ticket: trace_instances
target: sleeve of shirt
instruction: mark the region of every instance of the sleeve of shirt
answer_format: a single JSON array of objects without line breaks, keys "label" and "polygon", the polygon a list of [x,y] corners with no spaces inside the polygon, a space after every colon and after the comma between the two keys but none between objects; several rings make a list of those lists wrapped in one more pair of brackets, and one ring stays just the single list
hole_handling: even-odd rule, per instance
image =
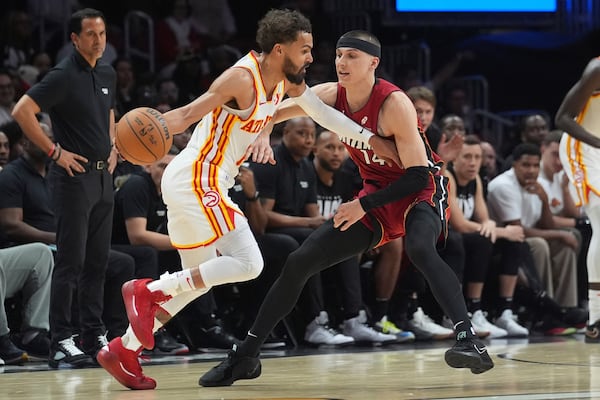
[{"label": "sleeve of shirt", "polygon": [[116,101],[118,90],[117,85],[116,72],[111,66],[111,74],[113,83],[112,86],[113,87],[111,103],[111,109],[116,109]]},{"label": "sleeve of shirt", "polygon": [[0,191],[2,194],[0,197],[0,209],[11,208],[23,208],[23,200],[25,188],[22,181],[13,170],[4,170],[0,175]]},{"label": "sleeve of shirt", "polygon": [[147,218],[151,200],[143,178],[138,176],[131,176],[119,190],[119,195],[121,198],[121,205],[124,219],[134,218],[138,217]]},{"label": "sleeve of shirt", "polygon": [[267,164],[261,164],[253,163],[251,167],[254,174],[256,186],[261,198],[273,199],[277,199],[277,180],[279,168],[279,164],[275,165]]},{"label": "sleeve of shirt", "polygon": [[508,184],[503,183],[495,185],[491,184],[490,183],[488,195],[488,203],[492,218],[500,222],[504,223],[508,221],[521,220],[522,216],[521,202],[520,195],[520,191]]},{"label": "sleeve of shirt", "polygon": [[48,72],[41,81],[32,87],[27,91],[27,95],[31,97],[35,101],[42,111],[48,111],[53,106],[63,101],[67,95],[69,84],[69,80],[65,70],[55,67]]},{"label": "sleeve of shirt", "polygon": [[313,204],[317,203],[317,189],[316,174],[315,170],[312,167],[308,170],[310,171],[307,175],[308,185],[310,190],[307,191],[306,203],[309,204]]}]

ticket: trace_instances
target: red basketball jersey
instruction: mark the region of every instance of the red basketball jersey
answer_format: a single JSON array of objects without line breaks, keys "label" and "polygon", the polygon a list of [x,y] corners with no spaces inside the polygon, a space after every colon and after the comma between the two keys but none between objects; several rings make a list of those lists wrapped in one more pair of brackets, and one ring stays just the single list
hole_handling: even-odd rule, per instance
[{"label": "red basketball jersey", "polygon": [[[416,203],[424,201],[431,205],[437,212],[442,223],[444,237],[446,233],[448,208],[447,199],[447,180],[440,172],[443,164],[439,156],[432,151],[423,133],[419,131],[427,154],[431,174],[428,184],[423,190],[381,207],[371,210],[370,214],[374,216],[383,229],[383,236],[380,245],[405,234],[405,219],[408,212]],[[359,192],[358,198],[385,187],[405,174],[406,170],[396,165],[390,166],[376,156],[370,146],[350,140],[343,140],[352,160],[356,163],[363,181],[363,189]],[[350,111],[347,101],[345,88],[338,84],[337,99],[334,107],[356,122],[374,133],[378,132],[378,119],[382,104],[390,94],[401,89],[391,83],[381,79],[377,79],[367,103],[359,110],[354,113]],[[361,221],[372,230],[373,220],[366,215]]]}]

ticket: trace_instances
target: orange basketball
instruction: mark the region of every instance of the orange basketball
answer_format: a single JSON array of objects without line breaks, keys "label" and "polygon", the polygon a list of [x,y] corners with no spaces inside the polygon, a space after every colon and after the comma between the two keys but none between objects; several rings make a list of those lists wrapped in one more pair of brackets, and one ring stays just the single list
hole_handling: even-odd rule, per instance
[{"label": "orange basketball", "polygon": [[146,107],[141,107],[131,110],[123,115],[116,126],[115,144],[117,149],[122,157],[133,164],[142,165],[150,164],[159,160],[167,154],[172,146],[173,138],[169,131],[165,120],[162,114],[158,111],[152,108]]}]

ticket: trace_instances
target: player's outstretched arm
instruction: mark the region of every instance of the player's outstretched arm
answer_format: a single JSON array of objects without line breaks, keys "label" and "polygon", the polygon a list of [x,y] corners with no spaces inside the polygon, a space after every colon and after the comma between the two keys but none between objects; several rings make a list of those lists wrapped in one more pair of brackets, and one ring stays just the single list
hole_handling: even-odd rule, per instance
[{"label": "player's outstretched arm", "polygon": [[255,93],[251,73],[241,68],[230,68],[224,72],[214,81],[206,92],[188,104],[174,109],[163,114],[171,133],[176,134],[182,133],[191,125],[199,121],[200,119],[211,111],[231,101],[235,101],[237,109],[246,109],[252,105],[255,97]]},{"label": "player's outstretched arm", "polygon": [[566,95],[556,114],[555,119],[556,126],[575,138],[595,147],[600,147],[600,137],[591,133],[581,126],[575,119],[583,109],[590,98],[596,91],[600,90],[600,59],[594,58],[588,64],[584,70],[581,77],[569,91]]},{"label": "player's outstretched arm", "polygon": [[358,124],[333,107],[337,97],[337,83],[324,83],[314,87],[314,92],[310,87],[306,86],[303,92],[299,95],[297,90],[290,92],[291,98],[282,103],[275,117],[275,122],[280,122],[301,115],[307,115],[320,125],[338,135],[340,139],[349,143],[354,142],[368,144],[378,156],[389,163],[402,164],[392,143],[379,137],[372,132]]}]

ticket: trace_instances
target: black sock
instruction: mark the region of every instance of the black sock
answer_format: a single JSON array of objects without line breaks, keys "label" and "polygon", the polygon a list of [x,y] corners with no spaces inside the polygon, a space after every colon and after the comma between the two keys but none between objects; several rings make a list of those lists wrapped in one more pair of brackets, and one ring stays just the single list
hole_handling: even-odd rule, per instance
[{"label": "black sock", "polygon": [[456,341],[464,340],[470,338],[474,338],[475,334],[470,321],[466,320],[464,321],[460,321],[454,324],[454,329],[456,336]]},{"label": "black sock", "polygon": [[407,308],[407,312],[408,316],[412,319],[413,314],[416,312],[419,304],[418,298],[416,293],[413,293],[409,299],[408,301]]},{"label": "black sock", "polygon": [[468,312],[472,314],[479,310],[481,310],[481,299],[479,298],[467,298],[466,301],[467,308]]},{"label": "black sock", "polygon": [[510,309],[508,310],[512,310],[513,297],[500,297],[499,299],[498,310],[498,314],[500,314],[505,310]]},{"label": "black sock", "polygon": [[239,356],[257,357],[259,355],[262,342],[258,337],[254,335],[250,332],[248,332],[247,336],[241,344],[237,348],[235,353]]},{"label": "black sock", "polygon": [[389,299],[386,299],[376,298],[375,303],[373,309],[373,321],[379,321],[385,316],[388,314],[389,306]]}]

